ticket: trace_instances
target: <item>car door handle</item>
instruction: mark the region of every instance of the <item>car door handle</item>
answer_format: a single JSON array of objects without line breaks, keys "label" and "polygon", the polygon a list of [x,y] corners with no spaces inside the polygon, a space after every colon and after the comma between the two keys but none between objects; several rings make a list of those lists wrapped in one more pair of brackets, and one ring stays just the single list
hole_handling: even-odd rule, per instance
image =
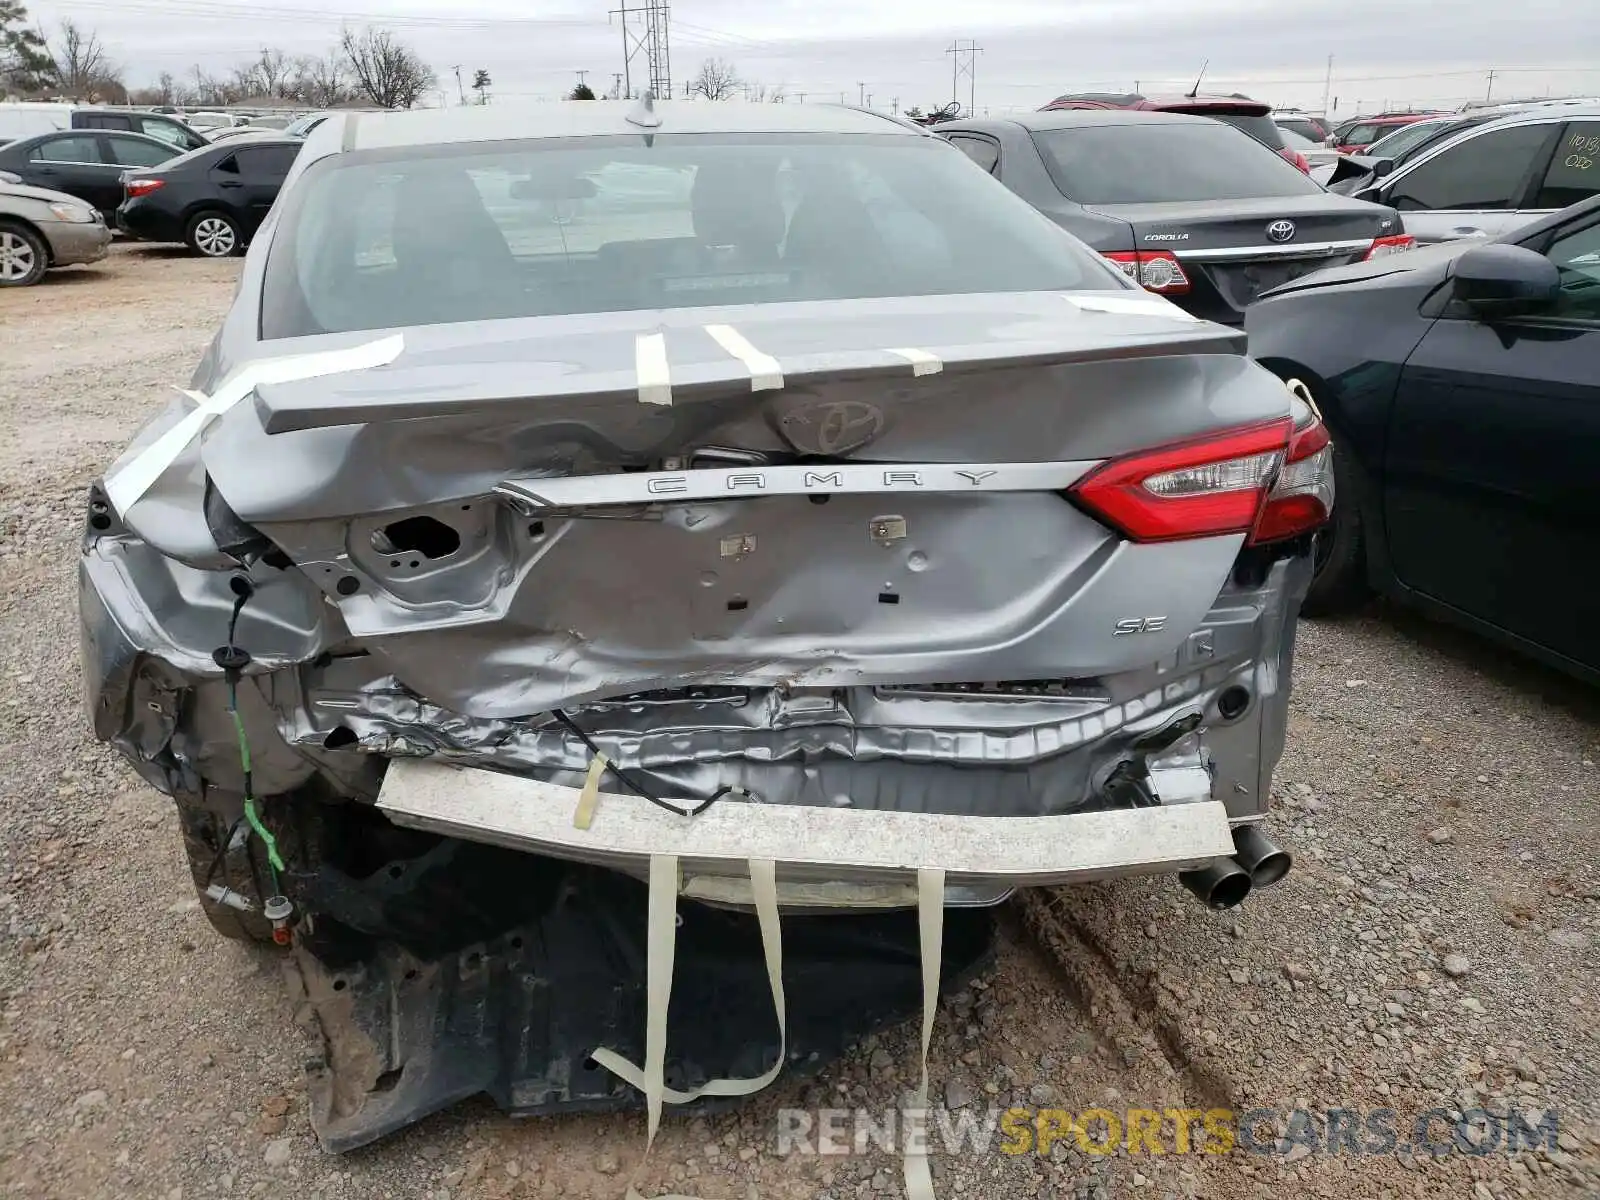
[{"label": "car door handle", "polygon": [[42,175],[52,175],[57,173],[56,168],[47,166],[39,166],[34,168],[34,173]]},{"label": "car door handle", "polygon": [[1482,237],[1487,236],[1486,232],[1480,228],[1467,226],[1458,226],[1451,230],[1453,236],[1465,238],[1474,237]]},{"label": "car door handle", "polygon": [[233,189],[240,188],[244,186],[240,181],[222,181],[219,183],[219,187]]}]

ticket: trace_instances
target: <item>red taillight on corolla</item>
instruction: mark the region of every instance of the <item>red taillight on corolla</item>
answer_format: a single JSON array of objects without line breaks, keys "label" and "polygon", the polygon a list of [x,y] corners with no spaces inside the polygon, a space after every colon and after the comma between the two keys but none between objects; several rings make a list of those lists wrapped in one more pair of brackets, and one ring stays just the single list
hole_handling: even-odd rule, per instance
[{"label": "red taillight on corolla", "polygon": [[1310,403],[1291,392],[1293,431],[1282,468],[1269,493],[1250,540],[1255,544],[1279,541],[1313,531],[1326,522],[1332,512],[1335,495],[1331,441],[1327,429]]},{"label": "red taillight on corolla", "polygon": [[1144,251],[1135,252],[1105,252],[1104,257],[1111,261],[1130,279],[1150,291],[1165,295],[1185,294],[1190,290],[1190,283],[1177,258],[1171,251]]},{"label": "red taillight on corolla", "polygon": [[1361,261],[1370,261],[1391,255],[1416,249],[1416,239],[1411,235],[1394,235],[1375,239]]},{"label": "red taillight on corolla", "polygon": [[150,194],[164,187],[165,180],[157,178],[136,178],[124,180],[124,187],[127,198],[132,199]]},{"label": "red taillight on corolla", "polygon": [[1279,471],[1290,443],[1293,422],[1289,418],[1231,429],[1193,441],[1132,454],[1101,465],[1069,490],[1079,505],[1135,542],[1159,542],[1244,532],[1255,529],[1267,497],[1267,487]]},{"label": "red taillight on corolla", "polygon": [[1277,152],[1301,172],[1310,175],[1310,162],[1303,154],[1288,147],[1284,147]]}]

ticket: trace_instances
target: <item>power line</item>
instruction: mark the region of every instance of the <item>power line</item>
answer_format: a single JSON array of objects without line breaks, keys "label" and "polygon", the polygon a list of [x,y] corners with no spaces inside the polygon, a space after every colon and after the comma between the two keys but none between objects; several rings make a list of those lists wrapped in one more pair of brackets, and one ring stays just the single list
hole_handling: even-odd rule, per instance
[{"label": "power line", "polygon": [[966,76],[969,86],[969,101],[966,112],[970,117],[975,109],[975,79],[977,55],[984,50],[969,38],[964,46],[961,41],[954,41],[946,53],[952,56],[952,101],[959,106],[959,81],[962,76]]}]

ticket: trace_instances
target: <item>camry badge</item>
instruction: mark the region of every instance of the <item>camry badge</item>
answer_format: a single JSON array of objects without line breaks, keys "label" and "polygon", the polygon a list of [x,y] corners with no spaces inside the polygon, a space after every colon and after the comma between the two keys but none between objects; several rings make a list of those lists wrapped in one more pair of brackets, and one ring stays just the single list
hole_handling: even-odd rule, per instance
[{"label": "camry badge", "polygon": [[1276,243],[1285,243],[1290,241],[1295,237],[1296,227],[1292,221],[1285,219],[1280,219],[1269,224],[1266,229],[1266,235],[1269,240]]}]

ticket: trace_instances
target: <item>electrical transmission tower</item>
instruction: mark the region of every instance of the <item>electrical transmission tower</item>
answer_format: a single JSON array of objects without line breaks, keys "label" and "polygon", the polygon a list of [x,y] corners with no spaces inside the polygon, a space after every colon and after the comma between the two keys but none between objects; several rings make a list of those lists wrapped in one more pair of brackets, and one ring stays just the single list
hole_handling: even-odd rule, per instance
[{"label": "electrical transmission tower", "polygon": [[984,50],[973,40],[968,39],[964,42],[957,39],[946,52],[952,56],[952,101],[959,105],[959,81],[965,75],[969,85],[969,98],[966,112],[968,116],[973,115],[975,107],[975,80],[977,55]]},{"label": "electrical transmission tower", "polygon": [[[610,15],[618,17],[622,32],[623,52],[623,98],[630,98],[648,88],[660,99],[671,98],[671,76],[669,27],[670,21],[668,0],[646,0],[630,7],[627,0],[620,0],[620,8],[610,11]],[[640,81],[637,90],[634,82],[636,61],[642,56]]]}]

